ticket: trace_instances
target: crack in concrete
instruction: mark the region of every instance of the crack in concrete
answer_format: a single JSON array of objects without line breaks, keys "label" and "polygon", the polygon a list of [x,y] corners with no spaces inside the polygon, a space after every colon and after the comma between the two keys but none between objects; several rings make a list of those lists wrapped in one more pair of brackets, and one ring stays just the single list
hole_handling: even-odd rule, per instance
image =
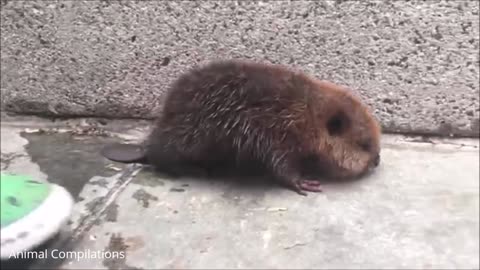
[{"label": "crack in concrete", "polygon": [[[76,243],[84,236],[85,232],[89,231],[92,226],[96,224],[105,213],[118,196],[124,189],[134,178],[138,172],[142,169],[143,166],[139,164],[133,164],[127,167],[114,185],[105,196],[98,198],[95,202],[91,202],[88,207],[89,211],[79,218],[78,225],[74,228],[71,229],[71,234],[65,236],[59,239],[52,244],[52,247],[60,250],[72,250]],[[55,260],[41,260],[32,267],[36,269],[45,269],[45,267],[53,268],[58,267],[63,263],[63,261]]]},{"label": "crack in concrete", "polygon": [[302,246],[306,246],[308,244],[306,243],[297,243],[293,244],[294,245],[284,247],[285,250],[287,250]]},{"label": "crack in concrete", "polygon": [[100,198],[94,205],[91,205],[90,210],[92,212],[82,217],[77,227],[74,231],[75,233],[71,240],[78,238],[93,225],[93,224],[105,211],[108,207],[116,198],[121,191],[132,181],[134,177],[140,170],[142,166],[137,164],[133,164],[133,165],[126,168],[124,172],[119,178],[114,186],[105,196]]},{"label": "crack in concrete", "polygon": [[26,157],[29,155],[18,153],[1,153],[0,160],[1,171],[2,170],[7,170],[11,164],[16,158],[22,157]]}]

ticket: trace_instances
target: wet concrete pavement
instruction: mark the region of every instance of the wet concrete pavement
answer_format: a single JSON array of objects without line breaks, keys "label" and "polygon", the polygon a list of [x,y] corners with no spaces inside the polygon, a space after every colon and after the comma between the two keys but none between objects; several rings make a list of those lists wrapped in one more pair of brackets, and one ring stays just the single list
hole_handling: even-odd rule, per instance
[{"label": "wet concrete pavement", "polygon": [[[101,194],[100,190],[107,188],[101,183],[107,179],[113,179],[126,167],[122,164],[113,164],[97,154],[101,145],[118,139],[105,136],[100,132],[92,132],[103,136],[89,136],[87,131],[91,130],[92,125],[80,120],[54,122],[34,117],[16,117],[12,118],[2,114],[1,139],[1,169],[8,172],[31,175],[42,181],[49,181],[63,186],[72,194],[77,204],[70,226],[43,245],[35,250],[39,252],[49,249],[56,248],[67,251],[71,247],[69,239],[73,237],[72,232],[79,229],[72,226],[79,222],[81,215],[78,205],[85,200],[87,205],[93,207],[96,200]],[[1,269],[22,269],[26,268],[35,269],[41,269],[60,264],[60,260],[40,260],[33,258],[21,258],[2,262]],[[87,189],[85,185],[95,187],[90,190],[91,194],[87,194],[86,198],[80,196],[80,192]]]},{"label": "wet concrete pavement", "polygon": [[[453,140],[443,139],[421,140],[399,136],[384,136],[381,167],[372,175],[356,183],[324,184],[325,193],[303,197],[283,188],[264,185],[242,185],[236,182],[198,179],[170,179],[135,165],[112,164],[98,155],[99,146],[107,142],[121,139],[102,136],[97,132],[81,136],[74,133],[20,133],[27,127],[32,126],[32,121],[12,119],[5,122],[2,117],[2,170],[32,174],[43,180],[56,181],[69,189],[77,200],[70,224],[58,239],[41,248],[48,250],[57,248],[71,251],[69,259],[29,260],[27,267],[41,269],[56,267],[64,269],[106,269],[249,268],[373,268],[379,269],[390,268],[431,268],[479,269],[479,140]],[[102,126],[132,140],[139,140],[146,128],[122,123]],[[20,266],[21,261],[9,261],[8,266]],[[35,119],[36,125],[52,125]]]}]

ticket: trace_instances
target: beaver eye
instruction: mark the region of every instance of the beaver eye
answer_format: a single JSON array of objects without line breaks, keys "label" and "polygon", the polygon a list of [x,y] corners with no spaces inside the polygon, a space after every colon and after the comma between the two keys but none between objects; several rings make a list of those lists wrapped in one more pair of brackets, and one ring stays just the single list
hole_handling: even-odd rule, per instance
[{"label": "beaver eye", "polygon": [[346,131],[350,126],[350,120],[346,114],[342,111],[338,111],[340,112],[335,113],[328,121],[326,125],[328,133],[332,136],[336,136],[340,135]]},{"label": "beaver eye", "polygon": [[357,143],[359,144],[358,145],[362,150],[367,152],[371,150],[372,145],[371,145],[370,141],[361,141]]}]

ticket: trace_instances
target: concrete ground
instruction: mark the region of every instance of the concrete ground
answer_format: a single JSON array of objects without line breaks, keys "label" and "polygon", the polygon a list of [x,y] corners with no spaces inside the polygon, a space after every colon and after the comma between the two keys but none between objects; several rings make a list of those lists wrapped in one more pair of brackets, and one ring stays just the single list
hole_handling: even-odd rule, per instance
[{"label": "concrete ground", "polygon": [[102,144],[116,140],[139,141],[148,129],[145,122],[78,120],[52,122],[31,117],[10,117],[2,115],[1,138],[2,170],[31,174],[42,180],[60,183],[70,190],[77,201],[69,226],[56,238],[40,249],[50,254],[55,249],[67,251],[68,258],[63,260],[50,257],[45,260],[13,260],[2,262],[2,268],[19,268],[42,269],[57,267],[64,269],[86,269],[233,268],[304,268],[442,269],[479,269],[479,140],[432,139],[384,135],[383,141],[382,163],[375,173],[362,181],[340,184],[325,184],[324,193],[303,197],[279,187],[241,184],[233,181],[215,181],[195,179],[168,179],[139,166],[114,164],[98,155],[98,151]]}]

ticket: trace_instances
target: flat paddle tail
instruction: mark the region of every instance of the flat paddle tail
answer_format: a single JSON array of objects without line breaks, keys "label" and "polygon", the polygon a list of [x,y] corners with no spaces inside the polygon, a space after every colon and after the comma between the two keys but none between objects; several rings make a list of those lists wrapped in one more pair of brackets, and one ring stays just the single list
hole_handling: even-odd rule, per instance
[{"label": "flat paddle tail", "polygon": [[140,145],[134,144],[130,144],[114,143],[104,147],[101,151],[101,155],[108,159],[112,161],[123,163],[138,163],[145,164],[147,163],[146,154],[146,150]]}]

